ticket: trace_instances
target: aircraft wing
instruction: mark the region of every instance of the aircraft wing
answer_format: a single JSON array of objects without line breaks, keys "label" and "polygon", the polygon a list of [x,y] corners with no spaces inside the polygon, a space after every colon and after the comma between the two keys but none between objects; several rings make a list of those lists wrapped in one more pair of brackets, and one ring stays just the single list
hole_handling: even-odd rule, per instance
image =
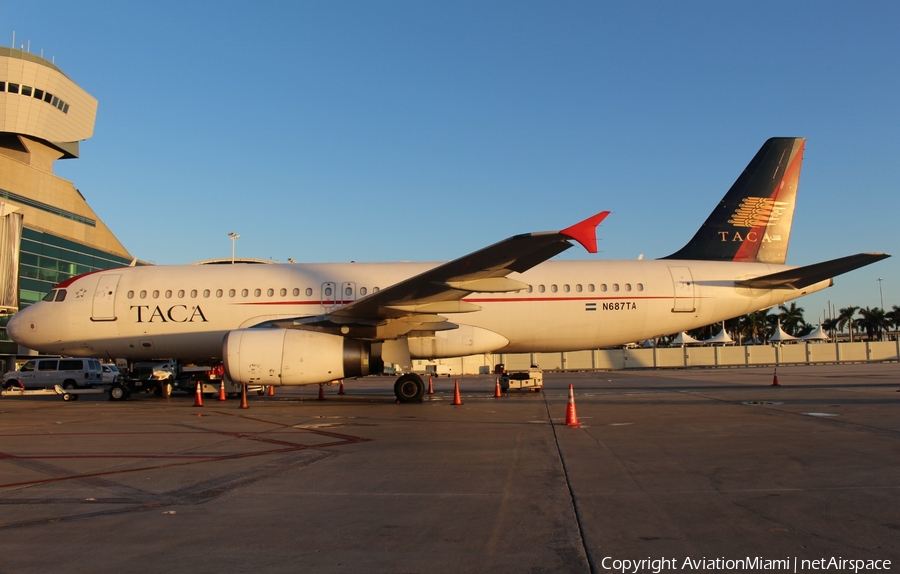
[{"label": "aircraft wing", "polygon": [[368,320],[395,319],[419,314],[427,315],[476,311],[481,309],[477,306],[461,300],[472,292],[508,292],[526,289],[526,284],[507,278],[513,272],[523,272],[570,248],[574,239],[589,251],[596,254],[596,227],[610,212],[604,211],[561,231],[529,233],[517,235],[439,266],[374,293],[331,312],[329,317]]},{"label": "aircraft wing", "polygon": [[572,239],[592,253],[596,253],[596,227],[610,212],[603,211],[561,231],[528,233],[515,236],[446,263],[359,299],[323,315],[267,321],[255,326],[323,331],[367,339],[391,339],[418,329],[433,331],[454,329],[458,326],[447,321],[440,313],[460,313],[479,311],[481,307],[461,300],[468,295],[477,292],[511,292],[528,288],[525,283],[508,278],[511,273],[525,271],[572,247]]},{"label": "aircraft wing", "polygon": [[792,269],[750,279],[736,281],[736,285],[745,287],[771,289],[777,288],[800,289],[819,282],[856,269],[891,256],[883,253],[862,253],[832,260]]}]

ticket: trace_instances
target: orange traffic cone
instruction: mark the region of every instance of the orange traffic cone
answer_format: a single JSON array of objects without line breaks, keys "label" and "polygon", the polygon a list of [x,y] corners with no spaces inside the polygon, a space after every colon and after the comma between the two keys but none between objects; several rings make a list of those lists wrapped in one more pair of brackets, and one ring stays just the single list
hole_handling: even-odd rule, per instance
[{"label": "orange traffic cone", "polygon": [[500,383],[500,378],[498,377],[497,376],[496,381],[494,396],[496,398],[502,398],[502,393]]},{"label": "orange traffic cone", "polygon": [[249,407],[247,400],[247,386],[245,383],[241,385],[241,398],[240,409],[248,409]]},{"label": "orange traffic cone", "polygon": [[202,396],[202,386],[199,380],[196,387],[195,400],[193,406],[196,407],[203,407]]},{"label": "orange traffic cone", "polygon": [[337,394],[340,395],[344,395],[345,393],[344,385],[342,379],[339,384],[339,389]]},{"label": "orange traffic cone", "polygon": [[456,379],[454,387],[454,396],[453,400],[452,405],[461,405],[463,404],[461,400],[459,388],[458,379]]},{"label": "orange traffic cone", "polygon": [[573,385],[570,383],[569,388],[568,402],[567,407],[565,424],[568,426],[577,427],[581,426],[577,418],[574,396]]},{"label": "orange traffic cone", "polygon": [[433,383],[433,377],[429,375],[429,383],[428,392],[429,396],[434,394]]},{"label": "orange traffic cone", "polygon": [[218,398],[219,401],[225,401],[226,399],[226,395],[224,383],[224,380],[220,380],[220,386]]},{"label": "orange traffic cone", "polygon": [[778,381],[777,372],[777,366],[774,371],[773,381],[771,385],[772,386],[780,386]]},{"label": "orange traffic cone", "polygon": [[267,396],[275,396],[274,387],[275,386],[271,385],[268,387]]},{"label": "orange traffic cone", "polygon": [[319,386],[318,399],[316,399],[321,401],[325,400],[324,389],[324,385],[320,384]]}]

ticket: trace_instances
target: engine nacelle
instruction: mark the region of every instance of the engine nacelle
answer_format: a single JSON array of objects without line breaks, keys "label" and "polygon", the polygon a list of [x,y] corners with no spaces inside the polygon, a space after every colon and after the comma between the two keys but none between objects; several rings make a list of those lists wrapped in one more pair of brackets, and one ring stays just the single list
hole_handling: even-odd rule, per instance
[{"label": "engine nacelle", "polygon": [[482,328],[465,325],[461,325],[458,329],[434,332],[434,335],[422,337],[418,336],[409,336],[408,341],[410,357],[420,359],[431,359],[457,357],[480,354],[491,353],[507,346],[510,342],[507,338],[494,332]]},{"label": "engine nacelle", "polygon": [[274,386],[316,384],[354,376],[369,375],[370,344],[364,342],[324,333],[291,329],[262,329],[240,329],[229,332],[223,341],[223,361],[228,378],[236,383],[258,384]]}]

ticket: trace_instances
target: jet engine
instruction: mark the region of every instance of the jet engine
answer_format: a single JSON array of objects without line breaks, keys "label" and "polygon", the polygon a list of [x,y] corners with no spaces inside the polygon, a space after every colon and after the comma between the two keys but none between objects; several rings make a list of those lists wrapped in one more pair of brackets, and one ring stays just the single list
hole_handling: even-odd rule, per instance
[{"label": "jet engine", "polygon": [[227,376],[236,383],[271,385],[299,385],[323,383],[347,377],[369,375],[370,345],[365,342],[325,333],[292,329],[250,329],[232,330],[224,337],[223,348],[224,364]]},{"label": "jet engine", "polygon": [[509,341],[506,337],[489,330],[473,326],[461,325],[457,329],[446,331],[439,331],[425,335],[411,335],[408,339],[410,355],[412,358],[429,359],[457,357],[494,352],[508,345]]}]

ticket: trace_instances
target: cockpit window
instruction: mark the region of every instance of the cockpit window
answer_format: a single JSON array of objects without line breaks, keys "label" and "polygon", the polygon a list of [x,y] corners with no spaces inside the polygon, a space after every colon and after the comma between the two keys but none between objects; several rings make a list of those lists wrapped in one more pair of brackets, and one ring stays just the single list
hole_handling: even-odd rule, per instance
[{"label": "cockpit window", "polygon": [[53,301],[56,295],[57,291],[56,290],[52,290],[41,300],[46,301]]},{"label": "cockpit window", "polygon": [[59,289],[55,300],[57,302],[61,302],[65,300],[67,292],[66,289]]}]

